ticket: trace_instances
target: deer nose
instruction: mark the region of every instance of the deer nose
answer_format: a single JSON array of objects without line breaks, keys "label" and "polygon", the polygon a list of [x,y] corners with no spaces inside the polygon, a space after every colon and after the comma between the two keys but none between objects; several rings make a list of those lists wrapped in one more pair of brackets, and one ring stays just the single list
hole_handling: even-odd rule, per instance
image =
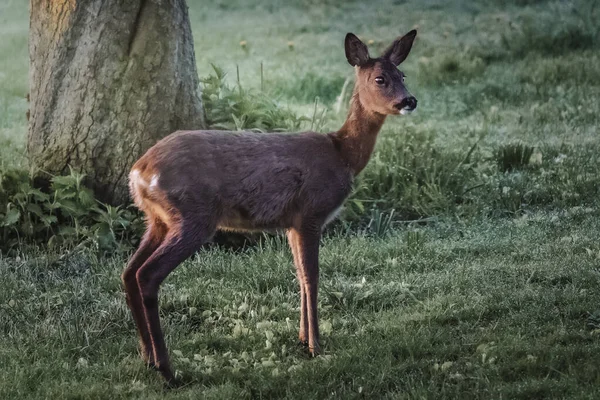
[{"label": "deer nose", "polygon": [[414,110],[417,106],[417,99],[412,96],[408,96],[410,97],[403,98],[401,102],[396,104],[395,107],[399,110],[403,110],[410,111]]}]

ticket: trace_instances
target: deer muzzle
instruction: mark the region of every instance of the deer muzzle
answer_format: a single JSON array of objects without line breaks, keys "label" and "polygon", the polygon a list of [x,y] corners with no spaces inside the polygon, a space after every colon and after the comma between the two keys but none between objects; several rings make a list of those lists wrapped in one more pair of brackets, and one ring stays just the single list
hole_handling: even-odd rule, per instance
[{"label": "deer muzzle", "polygon": [[397,103],[394,107],[399,110],[401,114],[404,114],[412,112],[417,106],[417,100],[414,96],[410,96],[402,99],[400,103]]}]

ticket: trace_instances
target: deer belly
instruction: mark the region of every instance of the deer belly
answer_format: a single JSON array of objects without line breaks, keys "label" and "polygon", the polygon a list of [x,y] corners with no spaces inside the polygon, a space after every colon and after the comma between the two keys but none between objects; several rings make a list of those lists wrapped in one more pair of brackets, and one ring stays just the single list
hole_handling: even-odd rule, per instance
[{"label": "deer belly", "polygon": [[244,213],[237,211],[230,211],[218,222],[218,229],[222,230],[243,232],[262,231],[274,231],[280,229],[288,229],[291,225],[291,221],[289,221],[285,218],[281,218],[267,221],[253,219]]}]

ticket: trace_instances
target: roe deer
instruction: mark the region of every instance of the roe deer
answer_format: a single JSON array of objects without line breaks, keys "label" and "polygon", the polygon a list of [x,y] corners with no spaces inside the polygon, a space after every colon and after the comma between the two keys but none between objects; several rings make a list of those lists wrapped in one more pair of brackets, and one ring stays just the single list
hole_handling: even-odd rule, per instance
[{"label": "roe deer", "polygon": [[334,217],[351,190],[353,178],[362,171],[371,156],[379,130],[388,114],[404,114],[415,109],[417,102],[404,85],[404,74],[396,68],[408,56],[417,32],[413,30],[398,39],[378,58],[370,58],[366,45],[350,32],[345,37],[345,57],[356,70],[356,82],[347,119],[340,130],[326,134],[307,132],[293,134],[209,131],[178,131],[160,140],[135,163],[130,174],[130,187],[135,203],[147,216],[147,229],[138,248],[122,275],[128,303],[139,332],[142,356],[149,365],[157,369],[170,384],[174,379],[159,319],[158,298],[159,286],[169,273],[210,239],[217,229],[236,230],[286,229],[300,287],[300,319],[299,338],[314,356],[319,352],[319,334],[317,314],[318,258],[320,237],[323,227]]}]

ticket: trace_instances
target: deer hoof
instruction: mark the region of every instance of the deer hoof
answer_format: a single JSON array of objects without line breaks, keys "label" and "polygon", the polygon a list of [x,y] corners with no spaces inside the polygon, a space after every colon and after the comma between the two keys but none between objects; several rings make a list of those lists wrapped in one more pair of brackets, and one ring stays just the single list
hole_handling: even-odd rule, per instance
[{"label": "deer hoof", "polygon": [[309,352],[312,357],[315,357],[322,353],[319,345],[317,344],[312,347],[309,347]]},{"label": "deer hoof", "polygon": [[179,379],[175,378],[172,379],[165,382],[164,387],[165,390],[169,390],[176,389],[184,385],[184,382]]},{"label": "deer hoof", "polygon": [[158,365],[154,364],[154,369],[158,371],[163,377],[166,382],[167,387],[176,387],[177,385],[177,380],[171,369],[168,365],[162,366],[164,365]]}]

